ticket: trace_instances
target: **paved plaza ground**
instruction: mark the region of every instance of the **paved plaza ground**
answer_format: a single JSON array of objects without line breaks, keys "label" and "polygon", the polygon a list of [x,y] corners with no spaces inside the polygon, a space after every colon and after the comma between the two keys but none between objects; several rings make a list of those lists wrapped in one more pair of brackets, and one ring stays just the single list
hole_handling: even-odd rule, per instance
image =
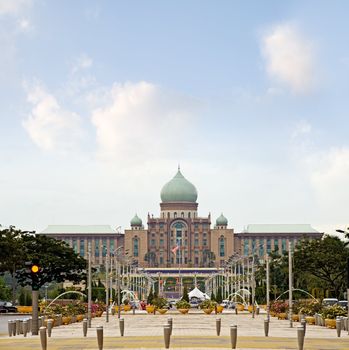
[{"label": "paved plaza ground", "polygon": [[[55,327],[52,332],[52,337],[48,339],[48,350],[69,349],[98,349],[96,337],[96,326],[104,326],[104,348],[109,350],[122,348],[135,349],[159,349],[164,348],[163,333],[163,325],[167,323],[167,317],[173,317],[173,333],[171,339],[171,348],[182,349],[201,349],[230,348],[229,326],[236,324],[238,328],[238,334],[237,349],[297,349],[297,327],[298,323],[294,323],[294,328],[289,328],[289,322],[271,318],[269,337],[264,337],[264,324],[265,314],[259,315],[254,319],[247,313],[237,315],[225,312],[220,315],[205,315],[202,311],[196,310],[186,315],[182,315],[175,311],[162,315],[148,315],[140,311],[136,315],[128,314],[121,315],[125,321],[125,337],[120,336],[118,320],[116,316],[110,316],[110,320],[107,324],[104,317],[92,319],[92,327],[88,331],[88,336],[84,338],[82,332],[82,323],[75,323],[67,326]],[[304,349],[324,350],[349,349],[349,337],[347,332],[342,332],[342,338],[337,338],[336,330],[318,326],[307,326]],[[22,335],[10,338],[3,333],[0,339],[0,349],[41,349],[39,337],[29,335],[26,339]],[[221,336],[217,336],[215,326],[217,317],[221,318],[222,325]]]}]

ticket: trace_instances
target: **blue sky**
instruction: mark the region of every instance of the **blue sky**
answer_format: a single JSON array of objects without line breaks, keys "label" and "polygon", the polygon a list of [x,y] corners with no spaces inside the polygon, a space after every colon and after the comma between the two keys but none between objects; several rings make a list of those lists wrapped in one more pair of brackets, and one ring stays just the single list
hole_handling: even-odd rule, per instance
[{"label": "blue sky", "polygon": [[41,231],[47,224],[109,224],[126,228],[135,212],[145,221],[147,213],[159,214],[160,189],[175,173],[179,162],[183,173],[198,189],[199,213],[205,217],[210,211],[214,219],[224,212],[231,226],[238,231],[249,223],[310,223],[321,230],[332,231],[348,224],[347,209],[349,164],[348,125],[349,58],[347,14],[349,5],[341,1],[85,1],[0,0],[0,127],[0,159],[2,167],[0,174],[0,224]]}]

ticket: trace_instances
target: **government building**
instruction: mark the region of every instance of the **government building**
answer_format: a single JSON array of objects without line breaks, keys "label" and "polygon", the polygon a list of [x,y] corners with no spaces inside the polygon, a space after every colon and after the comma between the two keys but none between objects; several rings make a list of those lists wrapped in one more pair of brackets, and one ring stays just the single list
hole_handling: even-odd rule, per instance
[{"label": "government building", "polygon": [[184,177],[179,168],[174,177],[162,187],[160,195],[161,199],[160,212],[157,217],[149,214],[144,225],[142,219],[136,214],[130,222],[130,228],[120,232],[108,225],[50,225],[41,233],[49,236],[66,241],[75,251],[86,258],[90,245],[92,263],[96,266],[105,264],[106,257],[118,251],[128,256],[134,266],[152,271],[160,271],[164,269],[206,269],[206,270],[223,268],[233,256],[258,256],[262,261],[266,254],[276,251],[281,254],[287,251],[289,244],[293,245],[302,238],[321,238],[322,234],[314,229],[308,224],[250,224],[241,232],[235,232],[233,228],[229,227],[227,218],[222,214],[212,222],[211,215],[201,216],[198,212],[198,193],[196,187]]}]

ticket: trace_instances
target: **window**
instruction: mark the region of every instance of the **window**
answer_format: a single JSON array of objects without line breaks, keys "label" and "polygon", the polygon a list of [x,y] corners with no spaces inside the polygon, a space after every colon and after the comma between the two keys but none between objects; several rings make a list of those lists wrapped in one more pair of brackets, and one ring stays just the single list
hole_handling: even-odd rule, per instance
[{"label": "window", "polygon": [[168,211],[167,216],[169,219],[170,217],[170,213]]},{"label": "window", "polygon": [[106,257],[107,251],[107,241],[108,240],[104,239],[102,241],[102,256],[105,257]]},{"label": "window", "polygon": [[252,240],[252,254],[255,255],[256,251],[255,253],[256,244],[256,240],[254,237]]},{"label": "window", "polygon": [[244,241],[244,255],[247,255],[245,256],[249,255],[249,240],[245,238]]},{"label": "window", "polygon": [[198,247],[199,243],[199,242],[198,238],[195,238],[194,242],[194,246],[197,247]]},{"label": "window", "polygon": [[188,218],[192,217],[191,216],[191,213],[189,211],[188,213]]},{"label": "window", "polygon": [[185,239],[184,244],[186,247],[188,245],[188,241],[189,240]]},{"label": "window", "polygon": [[155,246],[156,242],[155,244],[155,239],[151,239],[151,245],[154,246]]},{"label": "window", "polygon": [[282,239],[282,253],[285,253],[287,251],[286,244],[286,239]]},{"label": "window", "polygon": [[279,243],[278,239],[274,239],[274,249],[277,253],[279,250]]},{"label": "window", "polygon": [[199,258],[197,257],[196,256],[194,260],[196,266],[197,265],[199,264]]},{"label": "window", "polygon": [[225,255],[225,240],[223,236],[222,235],[219,239],[219,255],[220,257],[224,257]]},{"label": "window", "polygon": [[205,237],[203,240],[203,246],[207,246],[207,240]]},{"label": "window", "polygon": [[76,254],[77,252],[77,240],[75,239],[73,239],[73,249]]},{"label": "window", "polygon": [[184,218],[184,212],[181,212],[181,217]]},{"label": "window", "polygon": [[99,257],[99,239],[95,239],[95,257]]},{"label": "window", "polygon": [[112,238],[110,241],[110,252],[112,253],[114,250],[114,241]]},{"label": "window", "polygon": [[160,239],[159,244],[160,246],[164,246],[164,240],[162,239]]},{"label": "window", "polygon": [[163,258],[164,257],[160,256],[159,261],[160,264],[163,264]]},{"label": "window", "polygon": [[271,239],[268,238],[267,241],[267,253],[269,254],[271,251]]},{"label": "window", "polygon": [[177,218],[177,212],[174,212],[174,218]]},{"label": "window", "polygon": [[133,255],[134,257],[138,257],[139,255],[139,240],[136,236],[133,240]]},{"label": "window", "polygon": [[259,256],[262,257],[264,256],[264,240],[260,240],[259,243]]},{"label": "window", "polygon": [[82,258],[85,254],[85,246],[84,242],[85,243],[84,239],[80,239],[80,256],[82,256]]},{"label": "window", "polygon": [[159,224],[160,229],[163,229],[164,228],[164,224],[162,223]]},{"label": "window", "polygon": [[196,222],[194,226],[196,230],[197,228],[198,230],[198,226],[199,226]]}]

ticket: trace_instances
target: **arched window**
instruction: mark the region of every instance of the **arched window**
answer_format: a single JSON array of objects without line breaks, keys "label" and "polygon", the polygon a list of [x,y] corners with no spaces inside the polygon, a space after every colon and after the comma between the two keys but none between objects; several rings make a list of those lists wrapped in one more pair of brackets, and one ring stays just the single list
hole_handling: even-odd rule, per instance
[{"label": "arched window", "polygon": [[133,255],[134,257],[138,257],[139,255],[139,239],[137,236],[133,238]]},{"label": "arched window", "polygon": [[169,219],[170,217],[170,213],[168,211],[167,216]]},{"label": "arched window", "polygon": [[174,218],[178,217],[177,216],[177,212],[174,212]]},{"label": "arched window", "polygon": [[221,236],[219,239],[219,253],[220,257],[224,257],[225,255],[225,241],[224,236]]},{"label": "arched window", "polygon": [[192,213],[188,212],[188,218],[191,218],[191,214]]}]

